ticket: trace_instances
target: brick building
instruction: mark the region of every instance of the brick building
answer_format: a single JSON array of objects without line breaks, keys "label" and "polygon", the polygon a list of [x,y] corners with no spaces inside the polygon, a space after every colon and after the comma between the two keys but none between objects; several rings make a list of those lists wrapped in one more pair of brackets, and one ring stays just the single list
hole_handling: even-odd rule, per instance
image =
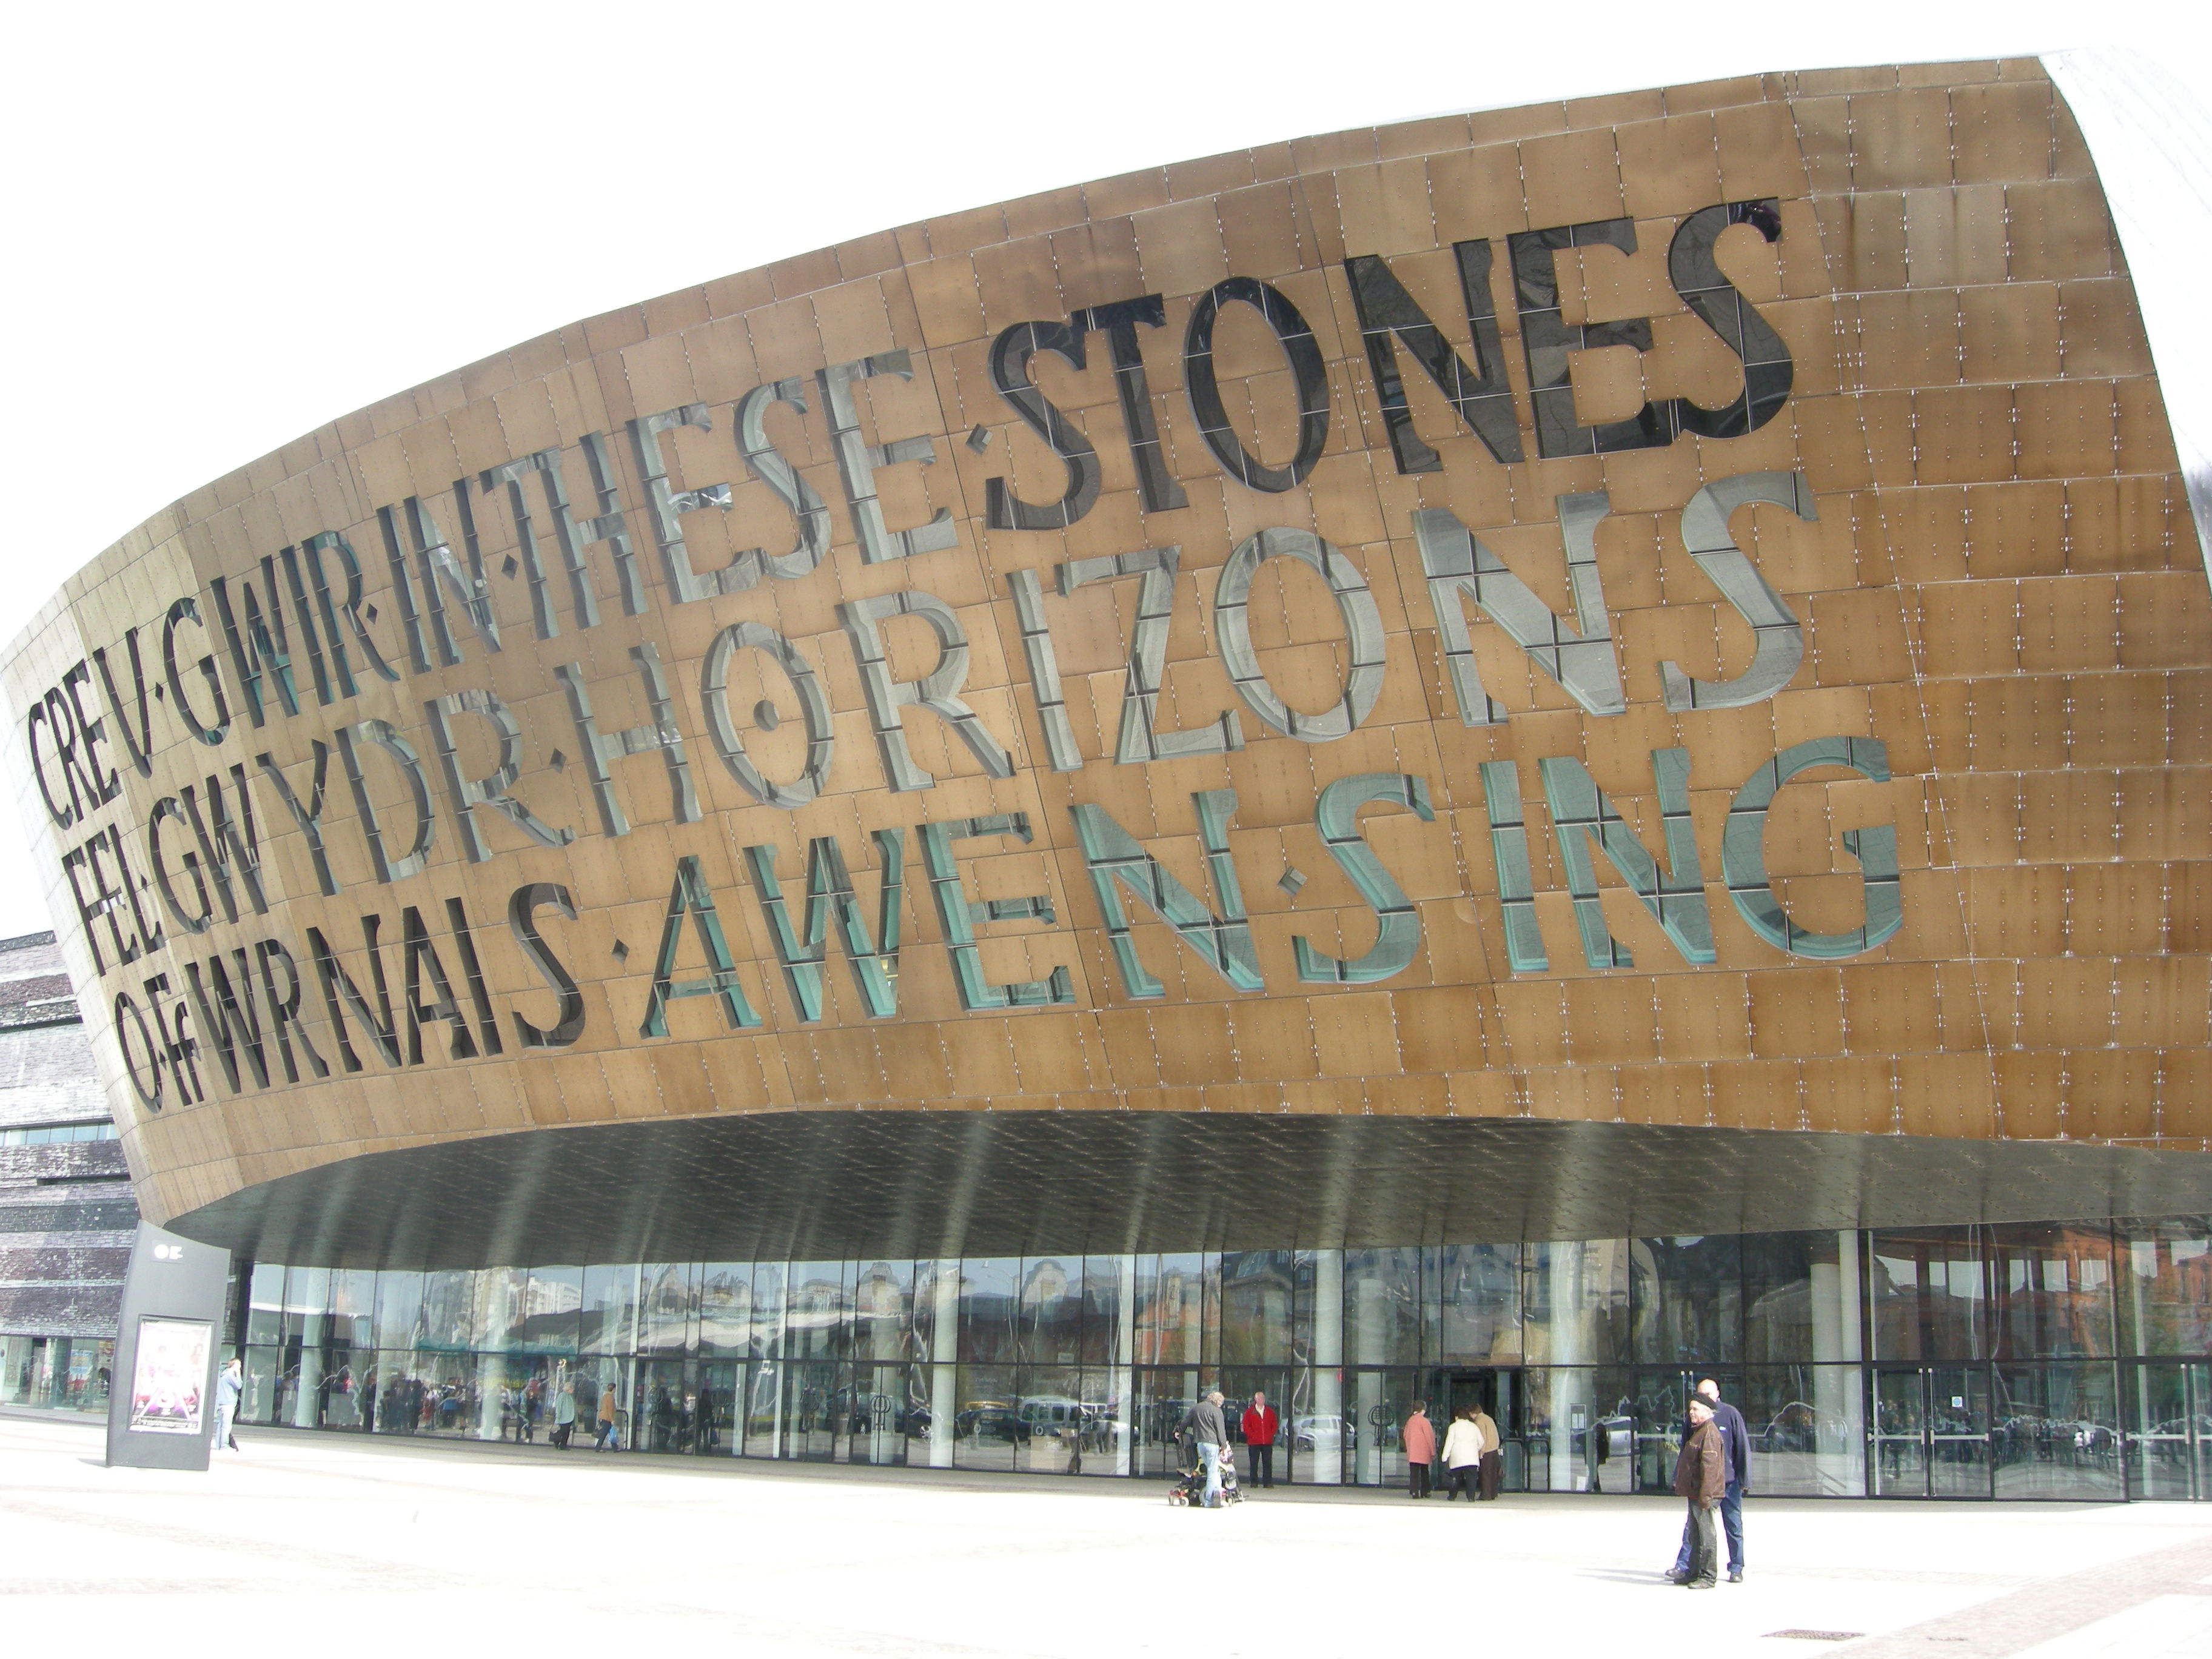
[{"label": "brick building", "polygon": [[0,940],[0,1401],[104,1410],[125,1269],[138,1216],[121,1149],[96,1077],[92,1049],[52,932]]}]

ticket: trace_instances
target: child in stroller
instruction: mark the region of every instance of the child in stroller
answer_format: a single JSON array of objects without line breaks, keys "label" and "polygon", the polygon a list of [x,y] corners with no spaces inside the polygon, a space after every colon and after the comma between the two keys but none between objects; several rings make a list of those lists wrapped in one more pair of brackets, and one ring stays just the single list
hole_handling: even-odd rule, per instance
[{"label": "child in stroller", "polygon": [[[1206,1484],[1205,1467],[1195,1441],[1186,1434],[1177,1434],[1176,1440],[1180,1476],[1167,1495],[1170,1506],[1203,1508]],[[1243,1499],[1237,1479],[1234,1455],[1230,1447],[1219,1448],[1221,1507],[1242,1503]]]}]

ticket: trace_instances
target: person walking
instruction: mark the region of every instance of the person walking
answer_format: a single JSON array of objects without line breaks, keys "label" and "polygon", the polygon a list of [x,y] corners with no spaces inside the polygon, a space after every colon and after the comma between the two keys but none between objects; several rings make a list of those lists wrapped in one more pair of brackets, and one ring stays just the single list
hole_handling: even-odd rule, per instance
[{"label": "person walking", "polygon": [[1224,1418],[1221,1408],[1224,1397],[1218,1389],[1208,1392],[1191,1406],[1182,1428],[1192,1438],[1206,1475],[1202,1504],[1210,1510],[1222,1506],[1221,1460],[1227,1443]]},{"label": "person walking", "polygon": [[1715,1522],[1717,1509],[1725,1489],[1725,1454],[1721,1435],[1715,1425],[1711,1403],[1700,1395],[1692,1397],[1688,1409],[1691,1428],[1679,1455],[1674,1481],[1674,1491],[1687,1502],[1686,1523],[1691,1540],[1690,1559],[1683,1573],[1670,1576],[1677,1583],[1693,1589],[1716,1587],[1717,1562]]},{"label": "person walking", "polygon": [[1502,1439],[1496,1422],[1478,1401],[1470,1411],[1470,1419],[1481,1434],[1482,1448],[1478,1476],[1480,1500],[1492,1502],[1498,1496],[1502,1480]]},{"label": "person walking", "polygon": [[1414,1401],[1411,1413],[1403,1427],[1401,1437],[1408,1465],[1409,1497],[1418,1500],[1430,1495],[1431,1488],[1431,1467],[1437,1457],[1437,1444],[1435,1427],[1426,1415],[1426,1401]]},{"label": "person walking", "polygon": [[1273,1488],[1272,1455],[1279,1425],[1278,1413],[1267,1402],[1264,1391],[1255,1391],[1242,1417],[1242,1434],[1247,1448],[1248,1479],[1255,1487]]},{"label": "person walking", "polygon": [[[1718,1382],[1710,1377],[1698,1382],[1695,1397],[1704,1399],[1711,1408],[1714,1425],[1723,1442],[1726,1484],[1720,1503],[1719,1519],[1728,1545],[1729,1583],[1743,1583],[1742,1500],[1748,1480],[1748,1437],[1747,1426],[1738,1409],[1721,1399]],[[1676,1560],[1668,1576],[1679,1579],[1688,1569],[1692,1551],[1691,1529],[1686,1523]]]},{"label": "person walking", "polygon": [[1470,1503],[1476,1499],[1483,1455],[1481,1431],[1472,1410],[1464,1408],[1455,1413],[1447,1431],[1442,1449],[1442,1460],[1447,1470],[1447,1501],[1455,1501],[1463,1492]]},{"label": "person walking", "polygon": [[219,1375],[216,1392],[216,1414],[214,1445],[234,1451],[239,1449],[234,1431],[234,1419],[242,1391],[242,1370],[240,1360],[234,1357],[228,1361]]},{"label": "person walking", "polygon": [[603,1389],[598,1406],[595,1450],[618,1449],[617,1431],[618,1402],[615,1386],[610,1381]]},{"label": "person walking", "polygon": [[1712,1404],[1715,1424],[1724,1440],[1727,1485],[1721,1501],[1720,1516],[1728,1550],[1728,1579],[1732,1584],[1743,1582],[1742,1503],[1748,1488],[1748,1430],[1739,1409],[1723,1399],[1717,1381],[1709,1378],[1700,1381],[1697,1392]]},{"label": "person walking", "polygon": [[577,1412],[574,1382],[572,1378],[564,1386],[556,1399],[555,1412],[556,1426],[550,1438],[552,1444],[564,1450],[568,1448],[574,1431]]}]

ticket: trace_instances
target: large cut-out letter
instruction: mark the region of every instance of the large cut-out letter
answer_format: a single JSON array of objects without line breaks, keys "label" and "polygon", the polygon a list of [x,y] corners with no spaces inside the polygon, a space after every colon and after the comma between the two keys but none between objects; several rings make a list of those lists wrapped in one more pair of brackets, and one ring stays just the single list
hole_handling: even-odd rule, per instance
[{"label": "large cut-out letter", "polygon": [[1608,495],[1603,491],[1559,496],[1556,501],[1576,617],[1572,624],[1558,616],[1447,509],[1416,509],[1413,522],[1447,669],[1464,726],[1504,725],[1507,710],[1489,696],[1482,684],[1462,601],[1469,599],[1587,712],[1599,716],[1624,714],[1626,703],[1595,553],[1595,528],[1609,510]]}]

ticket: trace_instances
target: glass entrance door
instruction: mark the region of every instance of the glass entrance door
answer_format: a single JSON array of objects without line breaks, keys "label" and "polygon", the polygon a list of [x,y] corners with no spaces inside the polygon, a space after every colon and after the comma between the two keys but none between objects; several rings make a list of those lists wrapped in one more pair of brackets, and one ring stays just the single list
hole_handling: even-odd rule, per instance
[{"label": "glass entrance door", "polygon": [[1869,1428],[1871,1478],[1876,1497],[1989,1498],[1991,1495],[1989,1373],[1985,1365],[1953,1365],[1923,1368],[1881,1367],[1872,1374],[1873,1404]]},{"label": "glass entrance door", "polygon": [[638,1368],[632,1417],[631,1443],[634,1449],[661,1453],[690,1451],[692,1424],[685,1361],[678,1359],[641,1361]]},{"label": "glass entrance door", "polygon": [[1874,1403],[1870,1417],[1871,1454],[1869,1463],[1875,1496],[1921,1498],[1928,1495],[1924,1376],[1919,1370],[1880,1369],[1872,1376]]},{"label": "glass entrance door", "polygon": [[1988,1499],[1992,1495],[1988,1370],[1983,1366],[1933,1367],[1926,1372],[1929,1388],[1929,1468],[1930,1496]]},{"label": "glass entrance door", "polygon": [[693,1403],[692,1451],[705,1455],[734,1455],[743,1436],[737,1420],[737,1398],[740,1372],[739,1364],[728,1361],[703,1361],[696,1365],[696,1386]]},{"label": "glass entrance door", "polygon": [[850,1367],[834,1361],[793,1361],[784,1365],[784,1457],[800,1461],[844,1462],[848,1444]]},{"label": "glass entrance door", "polygon": [[1518,1368],[1486,1368],[1442,1372],[1431,1404],[1431,1414],[1445,1429],[1462,1408],[1480,1404],[1497,1425],[1501,1452],[1500,1490],[1525,1491],[1528,1486],[1523,1373]]},{"label": "glass entrance door", "polygon": [[2146,1363],[2124,1370],[2127,1494],[2133,1498],[2185,1500],[2212,1496],[2212,1366],[2179,1363]]}]

